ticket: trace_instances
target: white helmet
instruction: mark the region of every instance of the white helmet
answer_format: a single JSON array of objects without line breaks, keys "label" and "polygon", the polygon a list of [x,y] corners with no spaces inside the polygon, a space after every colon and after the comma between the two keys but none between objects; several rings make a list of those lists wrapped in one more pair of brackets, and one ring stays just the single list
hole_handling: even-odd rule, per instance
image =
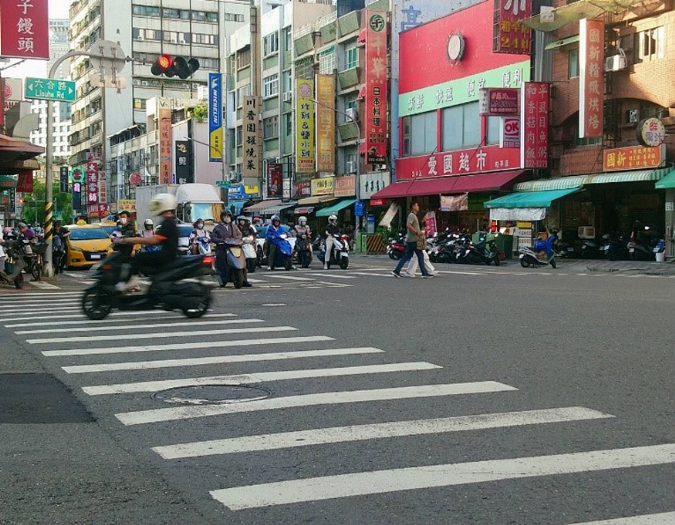
[{"label": "white helmet", "polygon": [[338,218],[335,214],[331,214],[328,218],[329,221],[332,222],[334,221],[337,222]]},{"label": "white helmet", "polygon": [[177,202],[175,196],[167,193],[161,193],[154,196],[151,200],[149,206],[150,211],[155,215],[160,215],[165,212],[170,211],[174,211],[177,206]]},{"label": "white helmet", "polygon": [[303,216],[300,216],[298,221],[301,226],[304,226],[307,222],[307,217]]},{"label": "white helmet", "polygon": [[154,226],[154,223],[152,219],[147,219],[144,221],[144,225],[147,226]]}]

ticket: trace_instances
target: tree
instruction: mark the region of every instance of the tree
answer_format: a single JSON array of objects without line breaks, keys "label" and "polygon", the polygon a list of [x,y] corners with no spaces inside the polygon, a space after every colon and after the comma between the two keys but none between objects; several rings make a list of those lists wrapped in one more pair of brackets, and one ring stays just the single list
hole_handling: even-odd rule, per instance
[{"label": "tree", "polygon": [[[46,185],[43,181],[34,180],[33,194],[24,196],[24,201],[22,213],[22,220],[27,223],[33,225],[43,225],[45,216],[44,209],[46,193]],[[72,193],[59,193],[59,183],[58,181],[53,184],[54,206],[54,216],[55,220],[61,220],[66,223],[70,223],[73,216],[72,201]]]}]

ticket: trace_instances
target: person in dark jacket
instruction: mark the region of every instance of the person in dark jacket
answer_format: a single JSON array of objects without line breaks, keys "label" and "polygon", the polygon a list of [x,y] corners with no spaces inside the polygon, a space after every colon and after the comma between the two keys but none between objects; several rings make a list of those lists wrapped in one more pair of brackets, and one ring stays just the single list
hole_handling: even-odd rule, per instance
[{"label": "person in dark jacket", "polygon": [[[227,260],[228,245],[242,245],[242,233],[238,226],[232,222],[232,213],[228,210],[223,210],[220,215],[221,222],[217,224],[211,234],[211,241],[216,243],[216,270],[221,281],[220,287],[225,287],[229,279]],[[251,284],[247,282],[246,272],[244,272],[244,287],[251,287]]]}]

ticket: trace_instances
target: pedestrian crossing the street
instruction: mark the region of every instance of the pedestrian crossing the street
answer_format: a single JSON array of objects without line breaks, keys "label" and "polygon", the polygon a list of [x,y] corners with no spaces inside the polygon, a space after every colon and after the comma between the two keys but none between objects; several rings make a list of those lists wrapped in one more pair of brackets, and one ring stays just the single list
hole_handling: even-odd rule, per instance
[{"label": "pedestrian crossing the street", "polygon": [[[90,321],[81,314],[78,293],[43,293],[4,298],[0,306],[0,325],[39,358],[85,401],[91,411],[119,429],[119,436],[148,451],[164,469],[180,468],[186,479],[201,479],[209,488],[202,495],[255,523],[258,511],[265,509],[268,522],[277,522],[274,512],[288,512],[300,505],[349,504],[359,498],[383,498],[394,494],[412,508],[425,492],[512,483],[527,479],[584,479],[598,473],[620,477],[632,469],[675,465],[675,443],[635,443],[628,447],[602,446],[601,437],[619,417],[593,405],[539,406],[520,385],[492,377],[477,377],[461,382],[449,367],[411,355],[398,361],[386,347],[354,345],[305,326],[271,321],[261,312],[254,316],[217,305],[201,319],[189,320],[176,313],[160,311],[115,312],[103,321]],[[571,440],[563,448],[535,454],[500,457],[498,451],[475,450],[486,457],[462,458],[429,443],[476,435],[481,440],[499,443],[499,432],[524,430],[529,439],[536,440],[539,432],[564,431],[567,426],[594,429],[595,448]],[[217,387],[260,388],[263,394],[250,401],[225,398],[181,397],[181,391]],[[675,501],[672,510],[640,516],[606,514],[587,524],[674,523]],[[352,279],[384,277],[380,269],[362,269]],[[327,273],[299,272],[298,278],[327,279]],[[471,400],[469,412],[460,411],[455,400]],[[340,466],[325,460],[340,453]],[[524,515],[519,523],[531,523],[531,515]],[[63,320],[44,315],[55,310]],[[462,507],[462,500],[451,501],[454,509]],[[219,470],[230,473],[226,476],[211,475]]]}]

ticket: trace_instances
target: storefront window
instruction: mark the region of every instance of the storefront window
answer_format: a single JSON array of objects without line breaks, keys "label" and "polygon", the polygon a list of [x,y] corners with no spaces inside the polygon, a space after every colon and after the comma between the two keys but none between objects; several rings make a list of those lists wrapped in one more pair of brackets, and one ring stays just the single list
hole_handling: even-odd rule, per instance
[{"label": "storefront window", "polygon": [[568,54],[568,78],[575,78],[579,76],[579,65],[578,61],[579,55],[579,49],[571,49]]},{"label": "storefront window", "polygon": [[487,144],[499,144],[500,137],[500,133],[502,117],[487,117]]},{"label": "storefront window", "polygon": [[468,147],[477,146],[481,143],[481,119],[479,115],[479,111],[478,102],[473,102],[444,109],[442,116],[443,121],[442,128],[443,134],[442,139],[443,151],[449,151]]},{"label": "storefront window", "polygon": [[410,137],[411,151],[410,155],[415,155],[428,154],[434,152],[437,148],[436,126],[437,120],[437,114],[434,110],[426,113],[410,116],[409,133],[406,134]]}]

